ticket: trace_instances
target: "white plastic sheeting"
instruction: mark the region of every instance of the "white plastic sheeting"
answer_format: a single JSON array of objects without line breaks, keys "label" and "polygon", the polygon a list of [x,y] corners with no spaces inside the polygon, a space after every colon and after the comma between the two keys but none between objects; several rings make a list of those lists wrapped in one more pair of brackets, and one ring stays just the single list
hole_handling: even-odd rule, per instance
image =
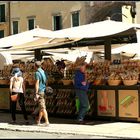
[{"label": "white plastic sheeting", "polygon": [[34,52],[32,51],[9,51],[10,55],[11,53],[12,60],[18,60],[29,61],[27,60],[33,57],[34,59]]},{"label": "white plastic sheeting", "polygon": [[51,33],[54,31],[38,28],[36,28],[31,30],[23,32],[22,32],[18,34],[13,35],[5,37],[0,39],[0,48],[5,47],[15,46],[23,44],[29,42],[35,41],[41,38],[38,36],[45,36],[47,38],[52,37]]},{"label": "white plastic sheeting", "polygon": [[[53,31],[37,28],[14,35],[13,35],[0,39],[0,48],[5,47],[13,46],[12,48],[16,50],[26,50],[26,47],[28,47],[28,49],[46,48],[49,46],[55,46],[68,43],[69,42],[64,42],[63,38],[64,39],[68,37],[69,38],[74,38],[77,40],[84,38],[90,38],[103,37],[118,34],[133,28],[140,28],[140,25],[138,24],[125,23],[116,21],[108,20],[104,20],[106,21],[102,21],[80,26],[69,28],[57,31]],[[70,60],[74,61],[77,57],[78,56],[82,56],[83,54],[81,55],[82,52],[79,53],[79,50],[77,50],[77,53],[71,52],[67,55],[63,54],[57,54],[55,53],[54,55]],[[57,40],[53,40],[59,38],[63,39],[60,41],[59,39],[57,43]],[[87,52],[83,52],[86,53],[83,55],[87,55]],[[87,58],[90,59],[89,55]],[[113,52],[115,50],[112,50],[112,54]],[[51,42],[54,41],[54,44]],[[133,47],[133,51],[135,50]],[[6,50],[9,51],[9,49]],[[125,51],[124,48],[123,51]]]},{"label": "white plastic sheeting", "polygon": [[32,30],[27,31],[14,35],[13,35],[0,39],[0,48],[5,47],[7,47],[14,46],[10,49],[17,50],[23,50],[21,49],[28,50],[40,48],[45,48],[49,47],[58,46],[63,44],[72,43],[72,41],[64,40],[67,39],[72,39],[73,41],[74,42],[84,38],[93,38],[109,36],[124,33],[122,32],[126,32],[129,30],[136,28],[140,28],[140,25],[138,24],[125,23],[116,21],[108,20],[104,20],[106,21],[102,21],[89,24],[60,30],[54,31],[44,29],[36,28]]},{"label": "white plastic sheeting", "polygon": [[4,67],[4,65],[7,65],[12,64],[12,58],[10,53],[6,52],[0,52],[0,69],[1,71]]},{"label": "white plastic sheeting", "polygon": [[52,53],[54,52],[50,53],[52,52],[49,53],[54,55],[52,56],[54,59],[55,60],[60,59],[58,60],[63,59],[65,59],[70,61],[75,62],[76,58],[79,57],[86,56],[86,60],[84,60],[88,63],[89,63],[92,56],[92,52],[87,52],[89,51],[85,52],[87,51],[75,50],[73,51],[69,51],[68,54]]},{"label": "white plastic sheeting", "polygon": [[136,32],[137,36],[137,43],[131,43],[124,45],[123,46],[112,49],[112,54],[123,53],[121,52],[132,54],[138,54],[136,55],[140,57],[140,30],[139,30]]},{"label": "white plastic sheeting", "polygon": [[70,28],[59,30],[55,31],[54,37],[58,37],[60,38],[67,37],[74,38],[72,37],[83,38],[90,38],[101,37],[113,35],[126,31],[132,28],[140,28],[140,25],[138,24],[127,23],[116,21],[108,20],[104,20],[106,21],[102,21],[89,24],[85,25],[78,26]]}]

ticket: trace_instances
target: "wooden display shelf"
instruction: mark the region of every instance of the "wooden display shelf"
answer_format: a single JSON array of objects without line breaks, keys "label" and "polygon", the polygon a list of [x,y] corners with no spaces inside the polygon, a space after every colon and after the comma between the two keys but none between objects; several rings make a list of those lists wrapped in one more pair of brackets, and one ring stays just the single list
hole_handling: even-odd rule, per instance
[{"label": "wooden display shelf", "polygon": [[[88,113],[93,119],[97,118],[101,119],[101,120],[106,118],[108,119],[112,118],[115,120],[138,121],[140,120],[140,85],[126,86],[123,85],[115,86],[101,85],[97,85],[99,86],[94,86],[90,87],[88,94],[91,107]],[[53,101],[53,103],[46,104],[46,106],[49,112],[55,116],[59,115],[61,111],[62,118],[63,117],[65,117],[65,113],[66,114],[70,116],[75,116],[77,112],[75,108],[74,109],[75,102],[75,98],[74,89],[73,85],[64,86],[60,85],[51,85],[51,86],[54,90],[54,96],[50,99],[49,95],[46,99],[46,101],[54,100]],[[110,113],[103,113],[99,112],[98,108],[100,103],[99,99],[100,95],[98,95],[102,90],[107,92],[107,95],[110,96],[111,105],[114,107],[114,111],[109,114]],[[10,109],[9,104],[10,106],[9,99],[9,85],[0,85],[0,94],[1,100],[0,105],[0,109]],[[124,98],[129,98],[126,96],[134,96],[135,98],[132,106],[131,107],[127,109],[128,108],[123,109],[122,106]],[[32,86],[26,86],[26,90],[28,91],[26,98],[33,101],[33,95],[34,87]],[[66,106],[66,104],[58,105],[57,107],[57,104],[60,100],[70,102],[71,100],[72,104],[70,106],[70,104],[65,108],[64,112],[62,111],[61,106]],[[31,102],[31,106],[29,103],[27,107],[29,111],[33,111],[34,106]],[[63,96],[59,96],[59,94],[63,95],[68,94],[64,99]],[[134,98],[131,97],[131,99],[134,99]]]}]

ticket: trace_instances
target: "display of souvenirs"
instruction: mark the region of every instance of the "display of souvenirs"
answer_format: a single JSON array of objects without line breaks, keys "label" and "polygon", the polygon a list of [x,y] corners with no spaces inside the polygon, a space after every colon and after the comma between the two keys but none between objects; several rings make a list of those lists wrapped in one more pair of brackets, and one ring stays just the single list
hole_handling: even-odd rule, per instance
[{"label": "display of souvenirs", "polygon": [[[107,81],[118,80],[122,80],[120,81],[129,80],[137,80],[137,82],[139,82],[140,68],[140,60],[129,60],[119,61],[119,63],[115,63],[108,60],[103,60],[105,61],[94,61],[87,64],[86,69],[86,80],[89,82],[93,83],[93,85],[100,85],[105,84],[103,85],[110,83]],[[58,60],[55,62],[48,58],[43,60],[43,66],[48,75],[48,83],[51,84],[61,83],[65,85],[73,84],[74,73],[81,63],[85,62],[86,58],[87,57],[83,56],[81,57],[77,57],[76,61],[72,63],[67,64],[66,65],[64,60]],[[30,61],[26,62],[19,62],[15,64],[11,65],[5,65],[3,70],[0,71],[0,83],[8,83],[8,81],[1,81],[4,80],[9,80],[9,79],[11,75],[11,71],[14,65],[17,65],[23,72],[23,76],[26,82],[30,85],[34,85],[34,75],[35,71],[34,66],[34,62]],[[123,83],[122,81],[121,84]]]},{"label": "display of souvenirs", "polygon": [[111,85],[119,85],[121,83],[125,83],[120,81],[129,80],[133,80],[132,85],[137,83],[136,80],[138,81],[139,80],[140,68],[140,60],[134,60],[124,61],[117,63],[114,64],[114,62],[104,60],[106,61],[102,62],[94,62],[91,64],[90,62],[90,66],[87,66],[87,77],[88,81],[93,81],[94,86],[95,85],[98,85],[107,84],[106,81],[108,81],[108,84]]},{"label": "display of souvenirs", "polygon": [[[73,89],[54,89],[53,92],[54,90],[53,96],[46,96],[46,107],[49,114],[62,115],[62,114],[69,115],[73,115],[77,113],[76,110],[76,101],[75,94]],[[25,105],[28,112],[32,113],[36,107],[37,105],[35,101],[34,100],[34,90],[32,89],[28,89],[26,90],[25,99]],[[90,110],[89,110],[87,115],[91,117],[94,112],[94,108],[93,110],[94,104],[94,93],[93,95],[91,91],[89,91],[88,95],[90,106]]]},{"label": "display of souvenirs", "polygon": [[[93,62],[89,64],[87,64],[86,69],[86,80],[89,82],[93,83],[93,85],[104,85],[102,84],[116,85],[116,86],[120,84],[128,85],[132,85],[136,84],[139,80],[140,70],[140,60],[132,60],[122,61],[118,63],[114,63],[110,61],[106,60],[105,61]],[[46,105],[48,113],[59,114],[63,114],[72,115],[76,113],[75,98],[74,90],[72,89],[65,89],[62,88],[58,89],[54,89],[54,96],[52,97],[47,97],[46,100]],[[47,72],[48,76],[48,83],[53,85],[57,80],[61,82],[61,80],[65,82],[64,85],[67,85],[65,80],[69,80],[67,82],[71,84],[73,84],[74,71],[79,67],[80,63],[86,62],[85,61],[86,57],[78,57],[75,62],[68,65],[67,65],[58,62],[57,64],[52,62],[50,59],[45,59],[43,63],[44,63],[44,67]],[[34,85],[34,75],[35,71],[34,66],[34,62],[29,62],[29,61],[25,63],[21,62],[20,62],[16,64],[23,72],[23,76],[26,81],[29,85]],[[26,93],[26,97],[25,104],[27,108],[27,111],[32,112],[34,109],[36,105],[33,99],[34,91],[35,90],[28,90]],[[13,65],[8,65],[4,67],[4,69],[0,71],[0,80],[9,80],[9,79],[11,75],[10,75]],[[90,103],[90,109],[88,113],[88,115],[92,115],[94,113],[93,106],[94,108],[93,101],[94,97],[93,94],[88,94]],[[60,67],[66,70],[60,73]],[[5,84],[7,84],[6,81]]]},{"label": "display of souvenirs", "polygon": [[73,71],[77,69],[78,67],[79,69],[80,64],[84,62],[85,62],[86,58],[86,56],[81,56],[83,57],[77,57],[77,58],[74,63],[71,63],[67,68],[67,70],[72,70]]}]

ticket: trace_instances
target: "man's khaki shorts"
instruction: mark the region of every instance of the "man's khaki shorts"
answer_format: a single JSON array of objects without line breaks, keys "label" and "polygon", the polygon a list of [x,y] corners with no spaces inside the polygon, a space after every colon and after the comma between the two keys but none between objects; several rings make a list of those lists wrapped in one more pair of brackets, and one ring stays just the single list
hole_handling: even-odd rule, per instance
[{"label": "man's khaki shorts", "polygon": [[38,104],[40,109],[46,109],[45,98],[45,94],[46,93],[43,92],[39,93],[39,95]]}]

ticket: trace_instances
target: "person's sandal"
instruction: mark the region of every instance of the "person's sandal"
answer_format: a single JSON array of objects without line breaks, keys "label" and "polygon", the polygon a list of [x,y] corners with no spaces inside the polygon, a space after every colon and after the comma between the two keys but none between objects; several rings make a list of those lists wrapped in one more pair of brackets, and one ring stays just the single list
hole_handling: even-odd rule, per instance
[{"label": "person's sandal", "polygon": [[49,123],[43,123],[43,126],[49,126],[51,124]]},{"label": "person's sandal", "polygon": [[41,126],[40,121],[36,121],[36,123],[39,127],[40,124]]}]

